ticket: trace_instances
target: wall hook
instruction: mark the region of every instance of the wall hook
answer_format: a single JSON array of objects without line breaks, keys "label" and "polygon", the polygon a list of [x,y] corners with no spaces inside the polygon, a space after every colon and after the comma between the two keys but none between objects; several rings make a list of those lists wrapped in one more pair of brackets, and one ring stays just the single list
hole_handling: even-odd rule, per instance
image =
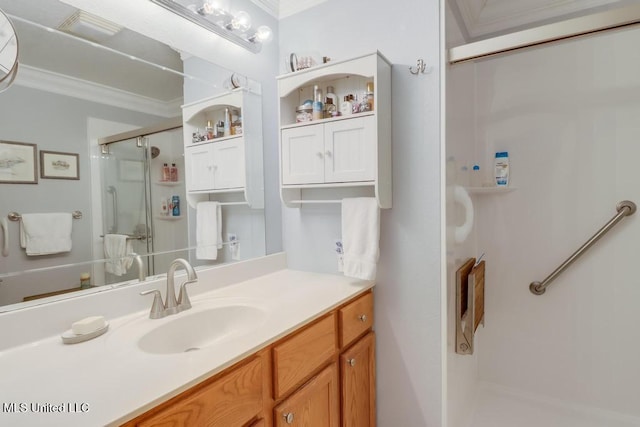
[{"label": "wall hook", "polygon": [[421,73],[424,74],[430,74],[433,69],[433,67],[427,67],[425,61],[422,59],[418,59],[417,62],[416,69],[413,68],[415,67],[409,67],[411,74],[417,75]]}]

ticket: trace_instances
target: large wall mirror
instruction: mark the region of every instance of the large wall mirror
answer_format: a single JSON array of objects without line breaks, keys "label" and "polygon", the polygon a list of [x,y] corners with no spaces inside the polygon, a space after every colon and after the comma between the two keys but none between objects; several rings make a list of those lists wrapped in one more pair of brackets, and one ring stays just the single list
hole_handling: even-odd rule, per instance
[{"label": "large wall mirror", "polygon": [[[0,8],[12,20],[20,46],[18,74],[11,88],[0,94],[0,218],[2,243],[8,242],[0,257],[0,312],[109,289],[138,282],[141,269],[146,277],[164,274],[173,258],[186,258],[195,266],[212,266],[265,255],[264,210],[237,203],[222,207],[221,236],[216,259],[198,259],[196,248],[196,210],[189,204],[185,181],[185,148],[181,106],[226,93],[231,88],[226,84],[234,71],[192,56],[184,56],[170,47],[55,0],[22,1],[0,0]],[[71,213],[80,212],[71,222],[71,250],[48,255],[28,254],[20,235],[21,221],[10,213],[31,214]],[[137,253],[140,258],[105,255],[105,239],[113,253],[121,251],[118,239],[112,240],[112,235],[127,236],[124,251]],[[248,82],[249,91],[259,95],[260,85]],[[174,215],[171,205],[179,199],[179,213]],[[199,194],[196,201],[208,200],[211,196]],[[41,217],[40,227],[52,218]],[[170,173],[164,177],[165,163]],[[170,175],[174,166],[178,177]]]}]

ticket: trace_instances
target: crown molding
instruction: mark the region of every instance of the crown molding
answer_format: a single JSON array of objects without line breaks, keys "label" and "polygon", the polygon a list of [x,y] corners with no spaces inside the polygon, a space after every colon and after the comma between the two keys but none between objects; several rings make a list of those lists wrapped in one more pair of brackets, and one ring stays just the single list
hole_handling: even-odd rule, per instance
[{"label": "crown molding", "polygon": [[298,13],[302,11],[323,3],[328,0],[280,0],[279,9],[279,18],[281,19]]},{"label": "crown molding", "polygon": [[166,117],[174,117],[181,113],[182,98],[172,100],[166,102],[143,96],[111,87],[23,64],[19,64],[19,70],[14,84],[48,92],[121,108],[159,116]]},{"label": "crown molding", "polygon": [[279,0],[251,0],[251,2],[265,11],[274,17],[278,19],[279,13]]}]

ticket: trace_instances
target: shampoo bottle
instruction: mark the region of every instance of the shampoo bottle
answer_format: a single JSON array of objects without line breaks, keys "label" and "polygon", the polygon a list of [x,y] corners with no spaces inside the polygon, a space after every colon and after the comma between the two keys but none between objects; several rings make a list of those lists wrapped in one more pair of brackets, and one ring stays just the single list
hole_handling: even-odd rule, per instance
[{"label": "shampoo bottle", "polygon": [[170,171],[169,167],[167,163],[164,163],[162,169],[161,181],[170,181]]},{"label": "shampoo bottle", "polygon": [[178,171],[177,167],[175,163],[172,163],[172,164],[170,168],[170,181],[177,182],[178,180]]},{"label": "shampoo bottle", "polygon": [[497,152],[495,155],[495,170],[496,186],[509,186],[509,161],[508,152]]}]

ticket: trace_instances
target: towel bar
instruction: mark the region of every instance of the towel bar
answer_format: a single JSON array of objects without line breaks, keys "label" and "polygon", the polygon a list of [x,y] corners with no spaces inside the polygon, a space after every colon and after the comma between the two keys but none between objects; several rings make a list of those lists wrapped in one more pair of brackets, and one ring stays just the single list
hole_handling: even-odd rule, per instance
[{"label": "towel bar", "polygon": [[[14,221],[20,221],[22,217],[20,213],[15,212],[11,212],[7,215],[9,220]],[[81,219],[83,215],[81,211],[72,211],[72,217],[75,219]]]},{"label": "towel bar", "polygon": [[[144,235],[127,235],[126,239],[129,240],[145,240],[149,238],[150,238],[150,236]],[[105,237],[105,235],[101,235],[98,237],[103,238]]]}]

